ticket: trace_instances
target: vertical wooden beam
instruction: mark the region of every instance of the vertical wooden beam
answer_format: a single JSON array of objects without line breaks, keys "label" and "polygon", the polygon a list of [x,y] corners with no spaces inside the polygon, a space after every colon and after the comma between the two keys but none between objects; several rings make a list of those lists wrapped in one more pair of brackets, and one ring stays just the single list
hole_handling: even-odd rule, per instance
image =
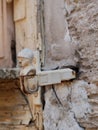
[{"label": "vertical wooden beam", "polygon": [[7,42],[8,44],[7,35],[7,7],[6,0],[2,0],[3,2],[3,39],[4,49],[5,55],[6,57],[6,52],[8,52],[8,47]]},{"label": "vertical wooden beam", "polygon": [[3,2],[2,4],[3,0],[0,0],[0,58],[3,58],[4,56],[4,52],[3,48],[4,50],[3,43],[3,20],[2,22],[3,18],[3,7],[2,9],[3,5],[2,7]]}]

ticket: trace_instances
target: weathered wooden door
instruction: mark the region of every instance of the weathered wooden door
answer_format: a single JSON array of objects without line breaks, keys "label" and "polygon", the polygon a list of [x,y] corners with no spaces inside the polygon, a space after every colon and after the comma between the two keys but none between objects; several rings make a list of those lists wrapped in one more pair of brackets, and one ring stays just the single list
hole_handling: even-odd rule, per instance
[{"label": "weathered wooden door", "polygon": [[[14,15],[15,29],[16,39],[17,55],[19,51],[25,48],[28,48],[34,51],[38,50],[41,55],[42,55],[43,50],[42,45],[42,39],[41,28],[40,30],[41,25],[39,25],[41,21],[40,19],[41,17],[40,11],[38,11],[40,4],[40,0],[39,2],[36,0],[14,0]],[[32,126],[28,126],[30,127],[27,129],[37,130],[41,130],[43,129],[42,118],[42,108],[41,103],[37,104],[35,103],[34,105],[34,101],[36,102],[40,96],[40,90],[34,94],[28,95],[27,94],[28,103],[29,101],[28,105],[30,106],[31,114],[33,117],[35,121],[34,121]],[[37,99],[36,95],[39,95]],[[41,58],[42,60],[42,57]]]}]

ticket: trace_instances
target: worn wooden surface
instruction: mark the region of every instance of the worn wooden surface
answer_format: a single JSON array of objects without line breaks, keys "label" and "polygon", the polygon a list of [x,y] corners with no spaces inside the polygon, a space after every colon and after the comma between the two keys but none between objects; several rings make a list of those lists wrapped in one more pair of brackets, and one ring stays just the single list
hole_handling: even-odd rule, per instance
[{"label": "worn wooden surface", "polygon": [[29,109],[28,104],[24,97],[19,88],[19,81],[17,80],[7,80],[7,79],[3,82],[4,81],[0,80],[1,81],[0,86],[0,130],[31,130],[31,128],[34,129],[30,126],[29,128],[29,123],[31,119],[31,115]]},{"label": "worn wooden surface", "polygon": [[11,49],[11,45],[12,41],[15,41],[14,29],[13,14],[13,3],[11,3],[7,4],[6,1],[7,0],[0,0],[0,67],[12,67],[13,65],[12,56]]}]

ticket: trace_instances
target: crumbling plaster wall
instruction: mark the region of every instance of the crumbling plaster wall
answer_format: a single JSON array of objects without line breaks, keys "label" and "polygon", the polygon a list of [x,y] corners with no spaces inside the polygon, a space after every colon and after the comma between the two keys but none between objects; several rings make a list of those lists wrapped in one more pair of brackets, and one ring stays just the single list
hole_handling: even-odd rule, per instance
[{"label": "crumbling plaster wall", "polygon": [[98,1],[94,0],[53,0],[55,1],[49,0],[44,0],[45,25],[45,34],[46,56],[46,67],[49,67],[55,65],[60,65],[58,66],[67,65],[76,65],[80,68],[79,77],[75,80],[70,82],[65,82],[61,84],[57,85],[54,86],[57,94],[62,104],[59,103],[51,87],[48,89],[45,95],[45,99],[44,118],[44,122],[45,130],[52,130],[50,129],[57,130],[97,130],[98,128],[98,81],[97,83],[98,75],[97,77],[98,71],[98,65],[97,67],[98,57],[97,59],[98,53],[97,45],[98,40],[97,35],[98,37]]},{"label": "crumbling plaster wall", "polygon": [[70,64],[73,65],[75,64],[74,54],[75,50],[75,43],[72,42],[69,33],[68,25],[67,21],[65,17],[66,13],[65,3],[64,0],[55,0],[53,1],[49,0],[45,0],[44,3],[44,8],[45,30],[45,37],[46,53],[46,66],[51,66],[52,64],[57,65],[65,64],[68,65]]}]

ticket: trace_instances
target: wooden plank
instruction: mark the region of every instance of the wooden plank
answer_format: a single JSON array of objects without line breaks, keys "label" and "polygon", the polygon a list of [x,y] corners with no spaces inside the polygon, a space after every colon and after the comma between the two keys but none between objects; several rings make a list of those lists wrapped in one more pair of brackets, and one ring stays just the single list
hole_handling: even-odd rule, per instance
[{"label": "wooden plank", "polygon": [[7,43],[8,43],[7,30],[7,7],[6,0],[2,0],[3,2],[3,46],[4,50],[3,50],[5,54],[3,55],[6,56],[8,51],[8,47]]},{"label": "wooden plank", "polygon": [[16,21],[24,19],[26,16],[26,8],[25,5],[26,7],[25,3],[26,5],[25,0],[14,0],[14,19],[15,23]]},{"label": "wooden plank", "polygon": [[24,125],[28,125],[31,119],[31,115],[28,104],[24,97],[18,88],[18,86],[17,87],[15,86],[19,84],[16,84],[16,81],[13,80],[13,81],[2,83],[0,85],[0,126],[1,124],[10,125],[18,125],[22,124]]},{"label": "wooden plank", "polygon": [[3,25],[2,21],[3,17],[2,4],[2,0],[0,0],[0,58],[4,57],[4,53],[2,52],[4,52],[3,47]]}]

